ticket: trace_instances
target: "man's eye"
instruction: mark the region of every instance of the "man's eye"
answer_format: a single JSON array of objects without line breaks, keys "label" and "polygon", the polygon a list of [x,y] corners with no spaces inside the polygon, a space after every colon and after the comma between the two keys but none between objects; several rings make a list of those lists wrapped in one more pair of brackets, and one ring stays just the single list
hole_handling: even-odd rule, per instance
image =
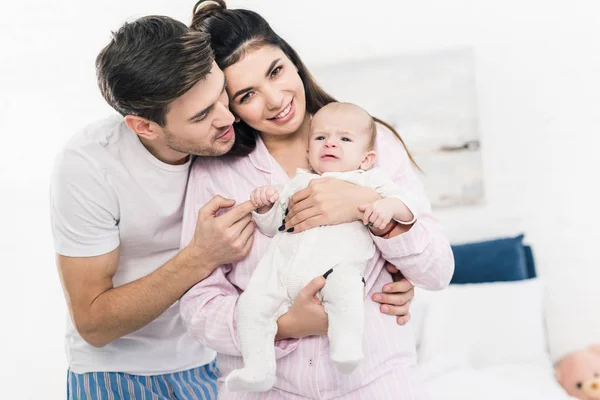
[{"label": "man's eye", "polygon": [[195,123],[199,123],[205,120],[205,119],[207,115],[207,113],[204,113],[193,121]]}]

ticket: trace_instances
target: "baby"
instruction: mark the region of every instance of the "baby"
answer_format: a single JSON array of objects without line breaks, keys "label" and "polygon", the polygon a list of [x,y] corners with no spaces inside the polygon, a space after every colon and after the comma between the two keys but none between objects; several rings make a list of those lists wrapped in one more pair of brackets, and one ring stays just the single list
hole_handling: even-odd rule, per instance
[{"label": "baby", "polygon": [[[376,127],[373,119],[364,109],[350,103],[331,103],[318,111],[312,119],[308,150],[308,160],[313,172],[298,169],[296,176],[281,187],[265,186],[255,189],[249,197],[257,208],[253,216],[259,230],[265,235],[273,237],[265,254],[254,271],[247,288],[239,297],[237,315],[237,329],[245,364],[244,368],[233,371],[225,380],[230,391],[267,391],[273,387],[276,377],[276,362],[273,342],[277,331],[277,319],[287,312],[301,289],[316,276],[323,275],[328,280],[319,295],[329,319],[328,334],[331,360],[341,372],[351,373],[363,358],[362,342],[364,311],[364,272],[376,249],[366,224],[383,230],[392,219],[403,224],[412,224],[416,219],[417,213],[409,194],[404,192],[377,168],[371,168],[377,158],[374,150]],[[321,177],[330,177],[369,187],[378,192],[383,198],[366,207],[363,220],[332,226],[317,227],[295,234],[286,232],[282,223],[291,195],[308,186],[310,180]]]}]

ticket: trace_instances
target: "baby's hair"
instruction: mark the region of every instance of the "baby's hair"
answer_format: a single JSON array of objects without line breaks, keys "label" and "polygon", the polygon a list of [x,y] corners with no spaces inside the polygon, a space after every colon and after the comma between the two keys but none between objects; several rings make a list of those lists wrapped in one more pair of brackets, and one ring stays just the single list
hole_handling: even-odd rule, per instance
[{"label": "baby's hair", "polygon": [[368,150],[373,150],[375,146],[377,133],[376,120],[365,110],[361,107],[355,104],[347,102],[332,102],[322,107],[317,113],[325,109],[337,108],[342,107],[350,107],[355,109],[360,112],[364,113],[365,116],[369,118],[370,122],[367,134],[371,135],[367,146]]}]

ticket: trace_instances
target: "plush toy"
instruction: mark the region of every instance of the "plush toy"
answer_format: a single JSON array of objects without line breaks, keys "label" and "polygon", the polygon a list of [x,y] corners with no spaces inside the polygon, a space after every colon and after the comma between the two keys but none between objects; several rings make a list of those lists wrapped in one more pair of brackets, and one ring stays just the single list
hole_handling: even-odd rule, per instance
[{"label": "plush toy", "polygon": [[571,353],[566,356],[558,362],[555,368],[555,376],[560,385],[564,388],[569,395],[582,400],[600,400],[600,346],[592,346],[588,349]]}]

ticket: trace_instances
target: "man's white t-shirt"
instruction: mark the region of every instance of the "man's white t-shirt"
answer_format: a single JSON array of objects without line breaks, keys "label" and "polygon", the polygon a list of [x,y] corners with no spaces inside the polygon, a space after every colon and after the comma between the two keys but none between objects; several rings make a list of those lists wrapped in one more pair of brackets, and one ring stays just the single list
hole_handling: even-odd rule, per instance
[{"label": "man's white t-shirt", "polygon": [[[117,287],[146,276],[173,258],[179,252],[183,206],[190,162],[180,165],[169,165],[158,160],[143,146],[137,135],[126,126],[122,117],[114,116],[90,126],[71,140],[57,157],[52,174],[50,196],[51,222],[56,254],[73,257],[87,257],[105,254],[120,246],[119,264],[112,283]],[[70,318],[67,318],[66,349],[69,366],[73,372],[112,371],[141,375],[155,375],[185,370],[209,363],[215,358],[215,352],[205,348],[189,335],[180,316],[178,301],[150,324],[101,348],[95,348],[84,341],[75,328]]]}]

